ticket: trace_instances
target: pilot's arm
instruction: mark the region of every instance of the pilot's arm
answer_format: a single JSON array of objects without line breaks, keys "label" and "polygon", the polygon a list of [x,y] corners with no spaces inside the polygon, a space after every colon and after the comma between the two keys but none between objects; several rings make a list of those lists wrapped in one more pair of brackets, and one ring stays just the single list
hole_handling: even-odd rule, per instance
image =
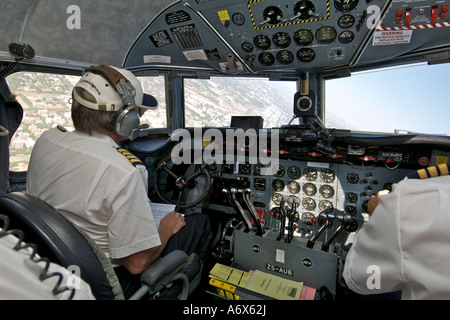
[{"label": "pilot's arm", "polygon": [[402,280],[401,254],[399,236],[398,214],[396,212],[398,205],[398,196],[395,194],[390,194],[385,193],[372,197],[368,205],[369,213],[373,213],[370,219],[358,233],[352,246],[347,256],[344,271],[344,277],[349,288],[355,292],[361,294],[376,294],[397,291]]}]

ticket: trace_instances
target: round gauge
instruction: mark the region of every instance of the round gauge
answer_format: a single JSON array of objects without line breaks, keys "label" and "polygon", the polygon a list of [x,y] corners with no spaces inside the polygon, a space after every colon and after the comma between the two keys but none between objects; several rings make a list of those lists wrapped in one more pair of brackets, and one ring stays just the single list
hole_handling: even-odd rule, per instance
[{"label": "round gauge", "polygon": [[287,50],[282,50],[277,53],[276,58],[279,63],[285,65],[291,64],[294,60],[294,57],[293,53]]},{"label": "round gauge", "polygon": [[256,190],[261,191],[266,191],[266,180],[262,178],[256,178],[254,181],[254,186]]},{"label": "round gauge", "polygon": [[312,196],[316,194],[317,190],[316,186],[314,184],[310,183],[307,183],[303,185],[302,189],[304,193],[308,196]]},{"label": "round gauge", "polygon": [[232,21],[235,25],[240,26],[242,26],[245,22],[245,18],[243,14],[239,13],[234,13],[232,16]]},{"label": "round gauge", "polygon": [[345,211],[346,214],[351,214],[349,215],[355,216],[357,213],[357,208],[354,206],[346,206],[344,211]]},{"label": "round gauge", "polygon": [[344,14],[338,19],[338,23],[339,27],[343,29],[347,29],[353,26],[355,22],[355,18],[352,15],[348,14]]},{"label": "round gauge", "polygon": [[307,48],[301,48],[297,53],[297,57],[299,61],[303,62],[308,63],[313,61],[315,57],[315,52],[313,49]]},{"label": "round gauge", "polygon": [[288,203],[287,201],[289,207],[293,207],[293,204],[296,203],[296,202],[298,198],[296,196],[292,195],[290,195],[288,199]]},{"label": "round gauge", "polygon": [[293,179],[294,180],[299,179],[301,175],[301,169],[295,166],[292,166],[288,168],[288,174],[289,178]]},{"label": "round gauge", "polygon": [[262,50],[266,50],[270,48],[271,47],[271,43],[270,39],[267,36],[263,35],[259,35],[254,38],[253,42],[256,47]]},{"label": "round gauge", "polygon": [[277,192],[279,192],[283,191],[283,190],[285,186],[284,182],[283,181],[279,179],[275,179],[272,183],[272,185],[273,189]]},{"label": "round gauge", "polygon": [[281,214],[281,208],[279,207],[275,207],[271,209],[271,214],[275,219],[279,219]]},{"label": "round gauge", "polygon": [[248,42],[244,42],[241,46],[242,50],[247,53],[251,53],[254,49],[254,47],[252,43]]},{"label": "round gauge", "polygon": [[339,34],[338,39],[339,42],[343,44],[347,44],[353,41],[354,39],[354,33],[351,31],[343,31],[343,32]]},{"label": "round gauge", "polygon": [[341,12],[347,12],[353,10],[358,4],[359,0],[335,0],[334,3],[336,9]]},{"label": "round gauge", "polygon": [[306,46],[312,43],[314,37],[311,31],[304,29],[303,29],[295,32],[294,36],[294,40],[297,44],[302,46]]},{"label": "round gauge", "polygon": [[285,167],[281,165],[277,165],[272,168],[272,172],[275,177],[279,178],[284,177],[285,173]]},{"label": "round gauge", "polygon": [[256,177],[257,176],[265,175],[265,172],[266,168],[261,164],[256,164],[254,167],[253,173]]},{"label": "round gauge", "polygon": [[359,182],[359,178],[358,174],[354,173],[349,173],[347,176],[347,181],[352,184],[355,184]]},{"label": "round gauge", "polygon": [[330,198],[334,196],[334,190],[331,186],[327,185],[322,185],[319,189],[319,193],[325,198]]},{"label": "round gauge", "polygon": [[332,27],[328,26],[324,26],[317,30],[316,34],[315,36],[317,41],[322,44],[328,44],[332,42],[336,39],[337,35],[337,34],[336,30]]},{"label": "round gauge", "polygon": [[357,194],[352,192],[348,192],[347,194],[346,192],[345,199],[346,201],[352,203],[356,203],[358,200],[358,196]]},{"label": "round gauge", "polygon": [[303,175],[307,181],[315,181],[317,179],[318,175],[317,170],[314,168],[306,168],[304,171]]},{"label": "round gauge", "polygon": [[281,201],[283,197],[283,195],[279,193],[274,193],[272,196],[272,200],[275,205],[280,205]]},{"label": "round gauge", "polygon": [[295,194],[297,194],[300,190],[300,186],[296,181],[292,181],[290,182],[289,182],[287,186],[290,193]]},{"label": "round gauge", "polygon": [[303,212],[301,219],[304,224],[308,225],[312,225],[315,221],[316,220],[314,215],[313,214],[309,212],[305,212],[304,214]]},{"label": "round gauge", "polygon": [[353,232],[357,230],[358,230],[359,226],[357,221],[356,220],[352,220],[352,221],[346,224],[344,228],[347,232]]},{"label": "round gauge", "polygon": [[259,54],[258,59],[260,63],[264,66],[270,66],[274,64],[275,60],[275,58],[271,53],[267,52],[262,52],[264,53]]},{"label": "round gauge", "polygon": [[288,33],[284,32],[279,32],[275,34],[272,39],[275,45],[280,48],[287,48],[291,43],[291,38]]},{"label": "round gauge", "polygon": [[315,11],[315,8],[312,2],[308,0],[309,1],[300,1],[295,5],[294,10],[295,17],[304,20],[311,18]]},{"label": "round gauge", "polygon": [[242,174],[249,175],[251,171],[251,165],[249,164],[239,164],[239,174]]},{"label": "round gauge", "polygon": [[316,203],[314,199],[307,197],[302,200],[302,205],[306,210],[310,211],[315,209],[316,207]]},{"label": "round gauge", "polygon": [[326,200],[322,200],[321,202],[320,200],[318,207],[320,211],[331,210],[335,207],[333,205],[330,201]]},{"label": "round gauge", "polygon": [[321,180],[326,183],[332,183],[335,179],[335,174],[333,170],[329,169],[325,169],[321,171],[320,176]]},{"label": "round gauge", "polygon": [[264,10],[263,15],[264,21],[269,23],[272,24],[276,24],[281,22],[283,15],[283,14],[280,8],[278,7],[273,6],[269,6]]}]

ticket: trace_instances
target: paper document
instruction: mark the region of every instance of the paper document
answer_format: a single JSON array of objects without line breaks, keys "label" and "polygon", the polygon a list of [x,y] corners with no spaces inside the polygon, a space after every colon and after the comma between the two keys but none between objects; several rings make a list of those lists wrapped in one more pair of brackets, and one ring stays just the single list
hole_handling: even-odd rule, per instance
[{"label": "paper document", "polygon": [[174,211],[175,207],[176,206],[172,204],[154,203],[150,202],[150,206],[152,211],[154,220],[157,228],[159,228],[159,226],[161,219],[165,217],[169,212]]},{"label": "paper document", "polygon": [[230,267],[217,263],[210,272],[210,277],[225,281],[230,284],[243,287],[246,285],[252,276],[251,273],[246,272]]},{"label": "paper document", "polygon": [[256,269],[253,275],[245,287],[248,289],[270,297],[275,298],[279,300],[299,300],[302,291],[303,283],[290,280],[286,279],[267,273],[257,270]]}]

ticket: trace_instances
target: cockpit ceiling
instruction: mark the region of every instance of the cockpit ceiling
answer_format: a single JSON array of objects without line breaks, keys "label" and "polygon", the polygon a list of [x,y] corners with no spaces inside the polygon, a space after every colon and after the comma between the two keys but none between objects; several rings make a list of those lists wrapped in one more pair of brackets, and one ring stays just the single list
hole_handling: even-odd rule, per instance
[{"label": "cockpit ceiling", "polygon": [[[0,20],[8,27],[0,35],[0,60],[11,60],[12,56],[8,52],[8,44],[20,41],[31,45],[36,52],[36,57],[32,63],[41,64],[53,61],[66,66],[75,66],[101,63],[132,68],[184,68],[234,74],[259,74],[271,72],[320,72],[344,68],[420,61],[430,59],[434,62],[448,61],[450,46],[450,22],[447,14],[450,0],[217,0],[186,0],[180,1],[154,0],[150,1],[134,0],[123,1],[107,0],[90,1],[86,0],[5,0],[0,3]],[[379,25],[376,18],[384,16]],[[78,29],[74,22],[79,22]]]}]

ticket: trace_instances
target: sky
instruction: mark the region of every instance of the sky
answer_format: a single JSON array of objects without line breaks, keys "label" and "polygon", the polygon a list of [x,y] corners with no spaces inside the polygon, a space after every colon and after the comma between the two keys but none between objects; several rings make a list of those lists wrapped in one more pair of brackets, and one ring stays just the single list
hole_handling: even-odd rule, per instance
[{"label": "sky", "polygon": [[450,63],[429,66],[425,64],[392,68],[381,71],[371,71],[352,75],[348,78],[326,81],[326,102],[327,118],[341,123],[349,129],[369,131],[394,132],[395,129],[422,133],[443,134],[450,134],[450,102],[449,98],[450,86]]}]

